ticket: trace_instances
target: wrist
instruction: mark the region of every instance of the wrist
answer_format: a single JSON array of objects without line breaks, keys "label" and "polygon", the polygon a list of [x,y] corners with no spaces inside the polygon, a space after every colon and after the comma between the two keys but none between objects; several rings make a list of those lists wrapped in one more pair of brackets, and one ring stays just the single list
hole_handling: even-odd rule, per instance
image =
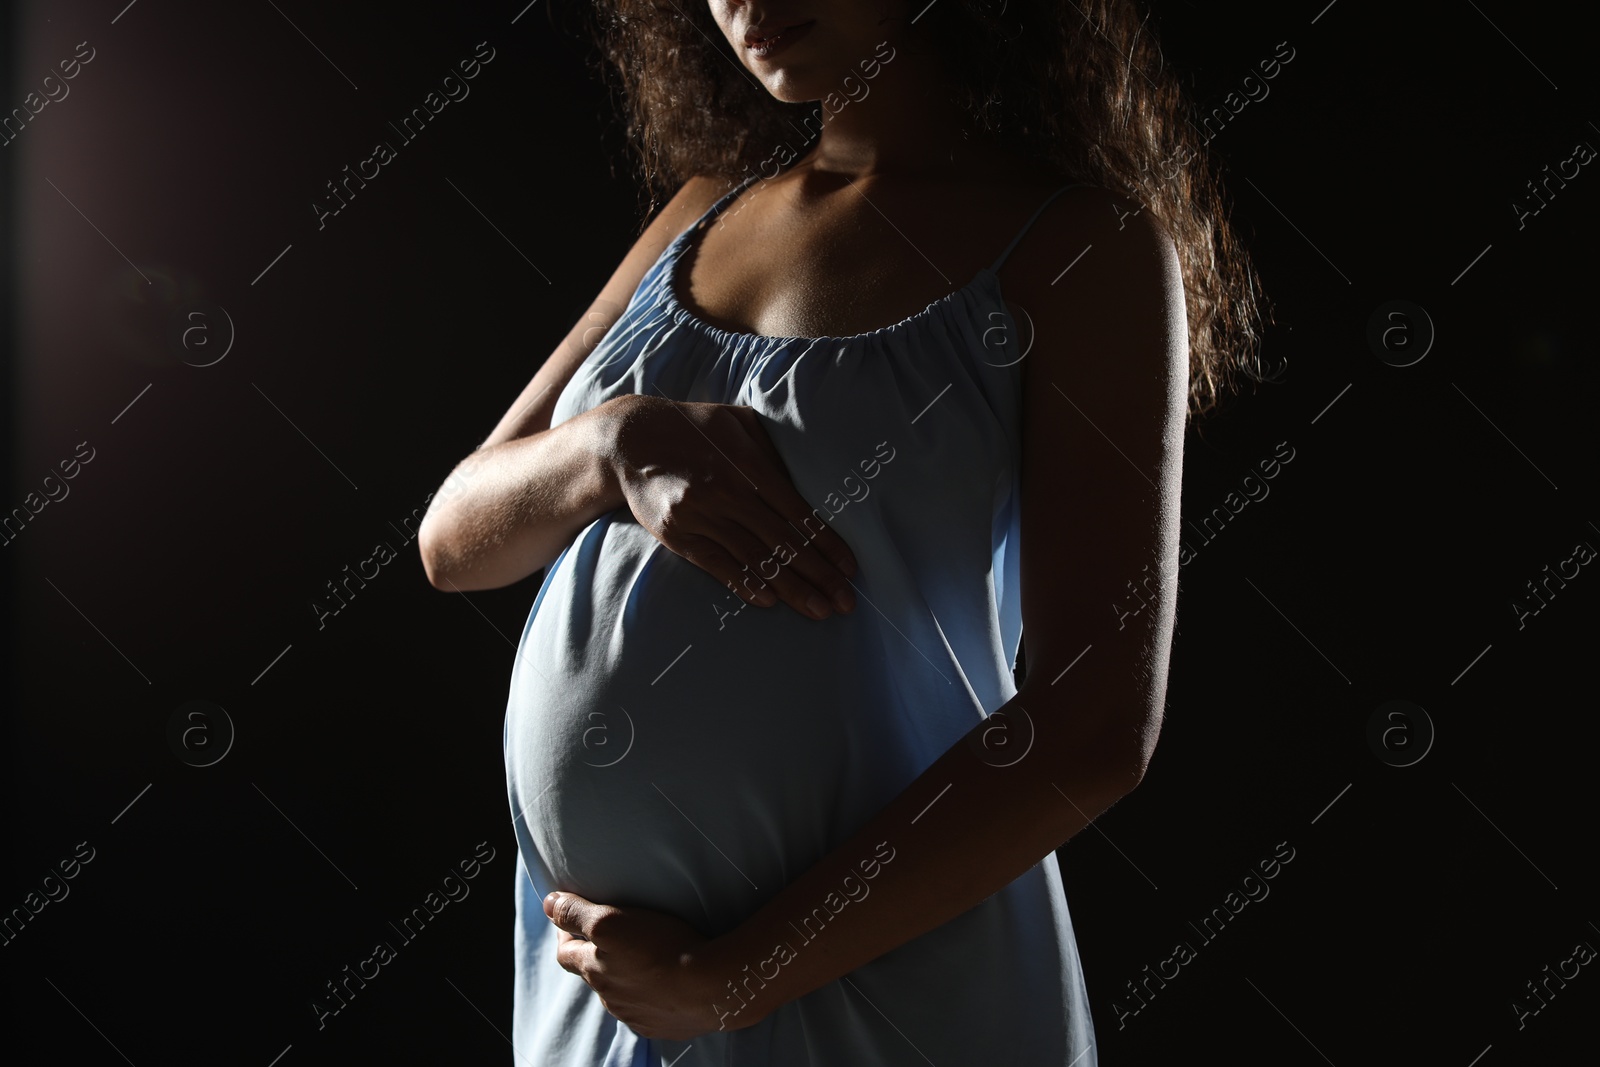
[{"label": "wrist", "polygon": [[592,419],[590,447],[605,504],[609,511],[625,506],[627,501],[623,488],[625,472],[620,443],[626,424],[638,407],[638,401],[648,399],[635,394],[624,394],[612,398],[595,407],[590,414]]},{"label": "wrist", "polygon": [[736,930],[708,941],[697,959],[698,985],[702,997],[710,1006],[714,1029],[730,1031],[754,1026],[781,1005],[774,983],[759,976],[757,972],[760,963],[759,954],[752,952]]}]

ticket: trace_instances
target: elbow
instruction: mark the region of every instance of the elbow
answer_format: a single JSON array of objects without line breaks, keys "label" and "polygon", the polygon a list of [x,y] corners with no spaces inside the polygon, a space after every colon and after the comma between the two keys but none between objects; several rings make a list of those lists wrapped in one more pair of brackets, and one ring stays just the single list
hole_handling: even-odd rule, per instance
[{"label": "elbow", "polygon": [[[1079,782],[1083,792],[1099,795],[1107,806],[1136,789],[1145,778],[1157,746],[1162,719],[1160,705],[1150,701],[1121,699],[1098,700],[1091,694],[1080,694],[1077,707],[1070,712],[1064,707],[1051,708],[1037,720],[1038,740],[1049,755],[1045,763],[1059,775]],[[1030,703],[1037,709],[1049,707],[1050,698],[1035,694]]]},{"label": "elbow", "polygon": [[1098,772],[1094,777],[1105,797],[1112,803],[1134,791],[1145,779],[1155,748],[1155,729],[1135,725],[1119,738],[1103,738],[1102,743],[1093,747],[1099,751]]},{"label": "elbow", "polygon": [[1161,722],[1159,710],[1152,714],[1142,716],[1131,727],[1127,745],[1122,746],[1118,757],[1114,763],[1114,780],[1125,784],[1124,794],[1131,792],[1144,780],[1156,749]]},{"label": "elbow", "polygon": [[1106,753],[1088,765],[1080,763],[1076,788],[1069,786],[1064,790],[1074,804],[1076,813],[1092,822],[1136,790],[1145,778],[1146,764],[1143,760]]},{"label": "elbow", "polygon": [[522,575],[507,577],[493,559],[485,558],[472,543],[449,532],[442,532],[426,518],[418,530],[417,545],[424,572],[430,585],[443,592],[460,593],[493,590],[510,584]]},{"label": "elbow", "polygon": [[1149,760],[1145,754],[1135,757],[1117,761],[1112,768],[1111,783],[1121,797],[1133,792],[1142,782],[1147,772]]},{"label": "elbow", "polygon": [[460,591],[460,584],[453,579],[448,560],[449,554],[440,543],[440,539],[434,528],[425,518],[418,531],[417,544],[423,568],[428,581],[434,588],[443,591]]},{"label": "elbow", "polygon": [[429,583],[432,587],[441,591],[451,591],[451,582],[436,557],[423,548],[422,553],[422,563],[425,575]]}]

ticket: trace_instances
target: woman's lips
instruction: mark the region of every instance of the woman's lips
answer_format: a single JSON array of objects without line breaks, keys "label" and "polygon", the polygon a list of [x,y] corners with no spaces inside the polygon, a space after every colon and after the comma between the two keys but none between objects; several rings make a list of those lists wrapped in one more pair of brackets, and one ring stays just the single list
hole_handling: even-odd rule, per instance
[{"label": "woman's lips", "polygon": [[746,47],[757,59],[767,59],[804,37],[814,22],[807,22],[788,27],[764,37],[751,33],[747,34]]}]

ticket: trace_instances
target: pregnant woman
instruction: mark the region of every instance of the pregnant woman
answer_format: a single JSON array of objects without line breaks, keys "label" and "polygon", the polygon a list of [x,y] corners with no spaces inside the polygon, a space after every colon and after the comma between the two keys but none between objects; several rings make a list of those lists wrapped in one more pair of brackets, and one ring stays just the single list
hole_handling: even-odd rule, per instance
[{"label": "pregnant woman", "polygon": [[419,537],[430,581],[446,591],[497,588],[545,570],[514,661],[503,739],[510,807],[519,849],[513,1042],[517,1063],[547,1067],[1093,1066],[1091,1013],[1055,850],[1142,780],[1159,732],[1175,613],[1182,445],[1187,415],[1206,410],[1252,357],[1255,289],[1176,91],[1135,11],[1125,2],[822,0],[609,0],[598,5],[602,50],[619,75],[646,180],[670,195],[579,322],[437,499]]}]

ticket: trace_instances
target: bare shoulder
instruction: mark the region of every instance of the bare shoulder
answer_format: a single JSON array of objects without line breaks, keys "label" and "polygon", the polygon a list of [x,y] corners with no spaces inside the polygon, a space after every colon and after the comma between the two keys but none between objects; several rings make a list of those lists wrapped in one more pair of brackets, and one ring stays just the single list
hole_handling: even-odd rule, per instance
[{"label": "bare shoulder", "polygon": [[1182,282],[1176,247],[1167,227],[1148,208],[1129,197],[1088,185],[1067,189],[1046,208],[1006,266],[1005,290],[1017,300],[1042,306],[1115,292],[1120,306],[1128,301],[1130,308],[1166,296],[1175,285],[1181,294]]},{"label": "bare shoulder", "polygon": [[732,186],[724,180],[704,175],[696,175],[687,179],[657,213],[648,229],[659,227],[666,239],[663,246],[685,230],[709,209]]},{"label": "bare shoulder", "polygon": [[1074,382],[1087,395],[1106,391],[1105,404],[1121,408],[1134,402],[1145,406],[1146,414],[1182,418],[1181,404],[1174,413],[1170,390],[1149,388],[1180,377],[1187,386],[1188,360],[1187,318],[1181,266],[1176,245],[1166,226],[1144,204],[1098,187],[1079,186],[1063,192],[1045,210],[1006,265],[1005,292],[1009,300],[1023,308],[1035,327],[1035,343],[1027,370]]},{"label": "bare shoulder", "polygon": [[613,281],[619,289],[631,290],[647,268],[676,239],[710,209],[721,195],[732,187],[727,181],[706,175],[695,175],[686,179],[670,197],[660,205],[644,226]]},{"label": "bare shoulder", "polygon": [[1023,368],[1025,451],[1036,455],[1084,454],[1102,433],[1115,442],[1121,453],[1105,456],[1107,485],[1095,490],[1111,500],[1110,486],[1133,466],[1161,485],[1167,506],[1175,499],[1188,393],[1190,365],[1185,293],[1177,247],[1166,226],[1138,202],[1099,188],[1079,187],[1064,192],[1047,207],[1005,268],[1016,272],[1003,283],[1007,298],[1025,311],[1033,331]]}]

